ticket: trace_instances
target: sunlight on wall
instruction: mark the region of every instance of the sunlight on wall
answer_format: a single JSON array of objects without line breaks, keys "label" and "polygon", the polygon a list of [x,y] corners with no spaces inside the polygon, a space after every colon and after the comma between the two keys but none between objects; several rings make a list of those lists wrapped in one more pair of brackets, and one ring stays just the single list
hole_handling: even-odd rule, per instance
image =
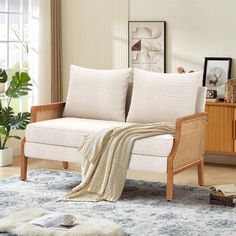
[{"label": "sunlight on wall", "polygon": [[236,47],[235,47],[236,31],[235,16],[236,0],[228,0],[226,5],[225,1],[217,0],[190,0],[180,0],[176,1],[170,0],[130,0],[130,20],[154,21],[163,20],[167,21],[167,72],[176,72],[176,68],[179,66],[184,66],[188,70],[203,70],[204,57],[233,57],[232,73],[232,77],[236,77]]},{"label": "sunlight on wall", "polygon": [[[127,33],[128,31],[128,1],[126,0],[111,0],[113,1],[106,0],[106,7],[105,12],[110,13],[106,15],[108,15],[109,19],[105,20],[105,22],[109,22],[109,27],[105,28],[108,36],[107,39],[107,43],[111,42],[112,44],[111,58],[112,66],[111,68],[116,69],[124,68],[128,66],[128,59],[127,55],[128,51],[128,43],[127,45],[128,37]],[[109,63],[108,61],[107,64]]]},{"label": "sunlight on wall", "polygon": [[30,17],[30,40],[29,57],[30,57],[29,61],[30,75],[32,76],[34,85],[33,90],[34,88],[33,95],[34,96],[33,103],[36,104],[45,104],[51,102],[51,59],[50,55],[51,51],[50,38],[50,1],[44,0],[31,0],[31,9],[32,9]]},{"label": "sunlight on wall", "polygon": [[64,99],[66,99],[69,79],[69,68],[70,64],[76,64],[84,67],[102,69],[123,68],[128,66],[128,46],[127,44],[128,40],[127,36],[128,26],[128,0],[103,0],[99,1],[89,0],[71,0],[69,1],[62,1],[62,27],[63,73],[63,91]]}]

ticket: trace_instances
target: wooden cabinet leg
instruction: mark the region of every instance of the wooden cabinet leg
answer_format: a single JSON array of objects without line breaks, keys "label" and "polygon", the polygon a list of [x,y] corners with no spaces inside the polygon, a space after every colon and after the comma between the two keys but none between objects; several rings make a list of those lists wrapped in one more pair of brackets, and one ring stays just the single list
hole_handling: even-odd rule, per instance
[{"label": "wooden cabinet leg", "polygon": [[204,184],[204,161],[203,159],[199,165],[198,163],[198,184],[201,186],[205,185]]},{"label": "wooden cabinet leg", "polygon": [[28,158],[24,155],[24,151],[25,139],[23,139],[21,143],[21,180],[23,180],[23,181],[27,179],[27,166]]},{"label": "wooden cabinet leg", "polygon": [[67,162],[63,162],[63,167],[64,169],[68,169],[69,165],[69,163]]},{"label": "wooden cabinet leg", "polygon": [[168,171],[167,175],[167,179],[166,192],[166,200],[168,201],[172,201],[173,197],[173,187],[174,175],[172,171]]}]

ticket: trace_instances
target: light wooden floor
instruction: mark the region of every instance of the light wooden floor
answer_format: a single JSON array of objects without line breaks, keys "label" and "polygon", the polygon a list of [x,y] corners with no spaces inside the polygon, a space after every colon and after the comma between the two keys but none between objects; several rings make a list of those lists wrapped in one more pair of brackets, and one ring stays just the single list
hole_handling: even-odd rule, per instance
[{"label": "light wooden floor", "polygon": [[[213,185],[230,183],[236,184],[236,166],[225,166],[209,164],[205,164],[205,186],[211,186]],[[197,172],[196,168],[192,168],[181,173],[175,176],[175,182],[173,183],[180,184],[187,184],[193,186],[197,186]],[[128,171],[128,178],[139,179],[164,182],[166,181],[166,174],[159,174],[147,172]],[[30,170],[40,168],[46,168],[59,169],[63,170],[62,164],[61,162],[41,160],[37,159],[29,159],[29,163],[28,168]],[[2,179],[14,175],[18,175],[19,177],[20,171],[20,158],[15,156],[13,166],[4,167],[0,167],[0,179]],[[68,171],[79,171],[80,167],[75,164],[70,164]]]}]

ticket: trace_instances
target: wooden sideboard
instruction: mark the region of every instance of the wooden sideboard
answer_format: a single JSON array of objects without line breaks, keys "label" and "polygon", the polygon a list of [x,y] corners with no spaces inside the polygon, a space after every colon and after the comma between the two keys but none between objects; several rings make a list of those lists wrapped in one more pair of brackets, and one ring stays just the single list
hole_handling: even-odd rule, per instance
[{"label": "wooden sideboard", "polygon": [[226,103],[222,102],[212,103],[206,103],[206,112],[208,112],[208,125],[206,139],[206,152],[213,152],[231,154],[236,154],[236,104]]}]

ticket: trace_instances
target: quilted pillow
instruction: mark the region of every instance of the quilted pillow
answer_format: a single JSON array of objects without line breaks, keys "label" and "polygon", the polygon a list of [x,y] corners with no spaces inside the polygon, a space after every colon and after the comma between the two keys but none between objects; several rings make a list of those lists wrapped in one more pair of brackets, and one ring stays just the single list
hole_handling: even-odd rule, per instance
[{"label": "quilted pillow", "polygon": [[133,92],[130,109],[128,114],[127,121],[130,122],[149,123],[154,122],[175,121],[177,118],[195,113],[198,90],[202,83],[202,73],[200,72],[191,73],[183,74],[166,74],[146,71],[138,69],[134,69],[134,83]]},{"label": "quilted pillow", "polygon": [[133,76],[132,75],[132,69],[110,70],[99,70],[83,68],[75,65],[71,65],[70,70],[70,80],[67,99],[65,109],[63,115],[65,117],[75,117],[95,119],[106,120],[125,121],[125,110],[126,96],[128,85],[129,77]]}]

